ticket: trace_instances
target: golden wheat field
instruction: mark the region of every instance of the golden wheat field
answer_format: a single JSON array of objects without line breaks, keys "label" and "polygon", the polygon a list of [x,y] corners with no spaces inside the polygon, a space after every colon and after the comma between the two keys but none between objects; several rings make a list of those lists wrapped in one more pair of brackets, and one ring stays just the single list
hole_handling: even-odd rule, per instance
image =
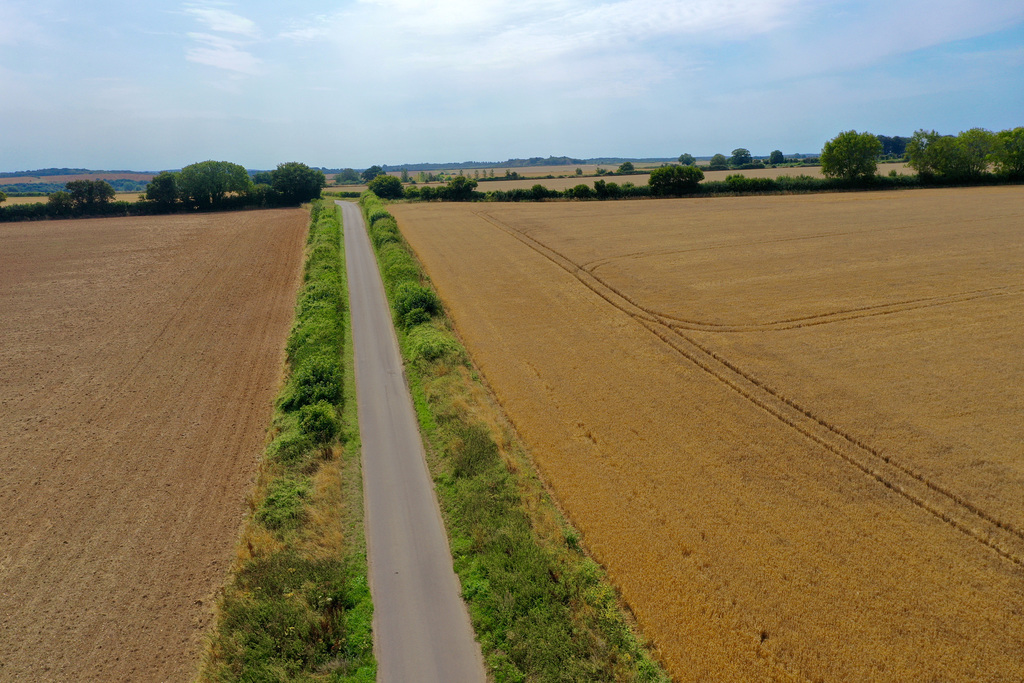
[{"label": "golden wheat field", "polygon": [[444,300],[464,341],[564,510],[581,531],[587,548],[606,568],[674,679],[745,681],[1024,681],[1024,353],[1024,190],[1010,187],[814,195],[583,203],[394,205],[393,212]]},{"label": "golden wheat field", "polygon": [[[562,191],[580,184],[592,187],[595,180],[602,179],[594,176],[598,165],[583,165],[584,176],[574,175],[575,166],[530,167],[513,169],[523,177],[513,180],[503,179],[506,168],[493,169],[498,180],[479,182],[477,190],[483,192],[528,189],[539,183],[549,189]],[[704,171],[706,181],[723,181],[728,175],[739,174],[749,177],[763,177],[772,178],[803,175],[819,178],[823,177],[819,166],[804,167],[781,167],[761,169],[714,171]],[[649,173],[642,172],[624,176],[610,175],[602,176],[605,181],[621,184],[629,182],[640,186],[648,184]],[[914,172],[904,163],[880,163],[877,172],[883,176],[893,171],[905,175]],[[347,185],[328,188],[361,192],[367,189],[367,185]],[[661,165],[636,163],[637,171],[646,171]],[[463,171],[467,177],[474,178],[475,169]],[[419,184],[437,187],[445,186],[444,182]],[[618,166],[611,164],[602,167],[613,172]],[[453,169],[448,172],[457,173],[459,169]],[[417,173],[409,173],[414,179]],[[397,177],[401,172],[392,172]],[[546,179],[545,175],[554,175]],[[488,170],[483,168],[481,174]]]},{"label": "golden wheat field", "polygon": [[[22,204],[47,203],[49,199],[45,196],[16,196],[12,197],[8,197],[4,203],[8,205]],[[116,193],[113,201],[119,201],[136,202],[140,200],[140,197],[146,194],[143,192],[131,192],[129,193]]]}]

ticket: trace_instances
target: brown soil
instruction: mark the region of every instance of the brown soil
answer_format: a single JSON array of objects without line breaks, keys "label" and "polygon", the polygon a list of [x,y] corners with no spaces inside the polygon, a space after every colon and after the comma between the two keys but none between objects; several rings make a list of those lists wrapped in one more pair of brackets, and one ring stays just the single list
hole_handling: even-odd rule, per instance
[{"label": "brown soil", "polygon": [[282,210],[211,215],[42,222],[0,225],[0,482],[0,681],[186,681],[194,675],[203,633],[211,621],[213,600],[226,577],[282,369],[284,340],[289,328],[300,274],[306,211]]},{"label": "brown soil", "polygon": [[1024,680],[1024,518],[1020,504],[1024,481],[1023,383],[1024,277],[1020,187],[800,196],[509,205],[395,205],[392,209],[450,311],[473,356],[590,551],[602,562],[677,680],[759,681],[764,680]]}]

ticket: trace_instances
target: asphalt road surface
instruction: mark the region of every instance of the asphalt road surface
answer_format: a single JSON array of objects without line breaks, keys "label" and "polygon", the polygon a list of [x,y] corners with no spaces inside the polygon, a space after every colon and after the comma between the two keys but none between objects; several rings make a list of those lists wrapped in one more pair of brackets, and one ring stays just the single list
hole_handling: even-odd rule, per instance
[{"label": "asphalt road surface", "polygon": [[378,666],[378,680],[382,683],[473,683],[485,681],[483,662],[453,568],[447,538],[427,467],[421,438],[380,276],[360,210],[355,203],[336,201],[342,210],[353,331],[359,427],[361,435],[370,586],[374,604],[374,643]]}]

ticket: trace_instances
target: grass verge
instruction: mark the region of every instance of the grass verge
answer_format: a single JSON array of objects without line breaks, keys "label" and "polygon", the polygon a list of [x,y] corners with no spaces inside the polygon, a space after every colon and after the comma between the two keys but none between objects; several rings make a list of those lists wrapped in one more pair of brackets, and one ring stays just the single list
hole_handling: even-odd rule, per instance
[{"label": "grass verge", "polygon": [[416,409],[427,444],[428,460],[449,534],[455,569],[491,676],[498,683],[526,681],[668,681],[666,677],[630,626],[630,619],[600,567],[580,548],[579,537],[554,506],[523,448],[473,368],[439,302],[382,201],[370,191],[360,199],[393,313]]},{"label": "grass verge", "polygon": [[287,342],[288,378],[277,399],[267,447],[250,500],[250,514],[240,540],[233,575],[218,604],[216,623],[197,679],[202,682],[255,681],[299,681],[374,682],[377,668],[372,651],[372,607],[367,579],[358,430],[344,255],[339,218],[334,206],[317,200],[312,205],[304,281],[298,297],[295,320]]}]

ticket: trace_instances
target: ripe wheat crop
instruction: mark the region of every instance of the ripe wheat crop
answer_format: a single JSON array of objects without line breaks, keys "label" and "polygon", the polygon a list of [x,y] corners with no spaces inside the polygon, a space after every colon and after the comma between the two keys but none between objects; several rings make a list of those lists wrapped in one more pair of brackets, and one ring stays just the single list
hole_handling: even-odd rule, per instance
[{"label": "ripe wheat crop", "polygon": [[392,211],[435,285],[471,354],[526,443],[543,478],[657,646],[671,675],[680,680],[1018,680],[1024,677],[1024,507],[1023,410],[1024,252],[1018,187],[871,193],[593,203],[395,205]]}]

